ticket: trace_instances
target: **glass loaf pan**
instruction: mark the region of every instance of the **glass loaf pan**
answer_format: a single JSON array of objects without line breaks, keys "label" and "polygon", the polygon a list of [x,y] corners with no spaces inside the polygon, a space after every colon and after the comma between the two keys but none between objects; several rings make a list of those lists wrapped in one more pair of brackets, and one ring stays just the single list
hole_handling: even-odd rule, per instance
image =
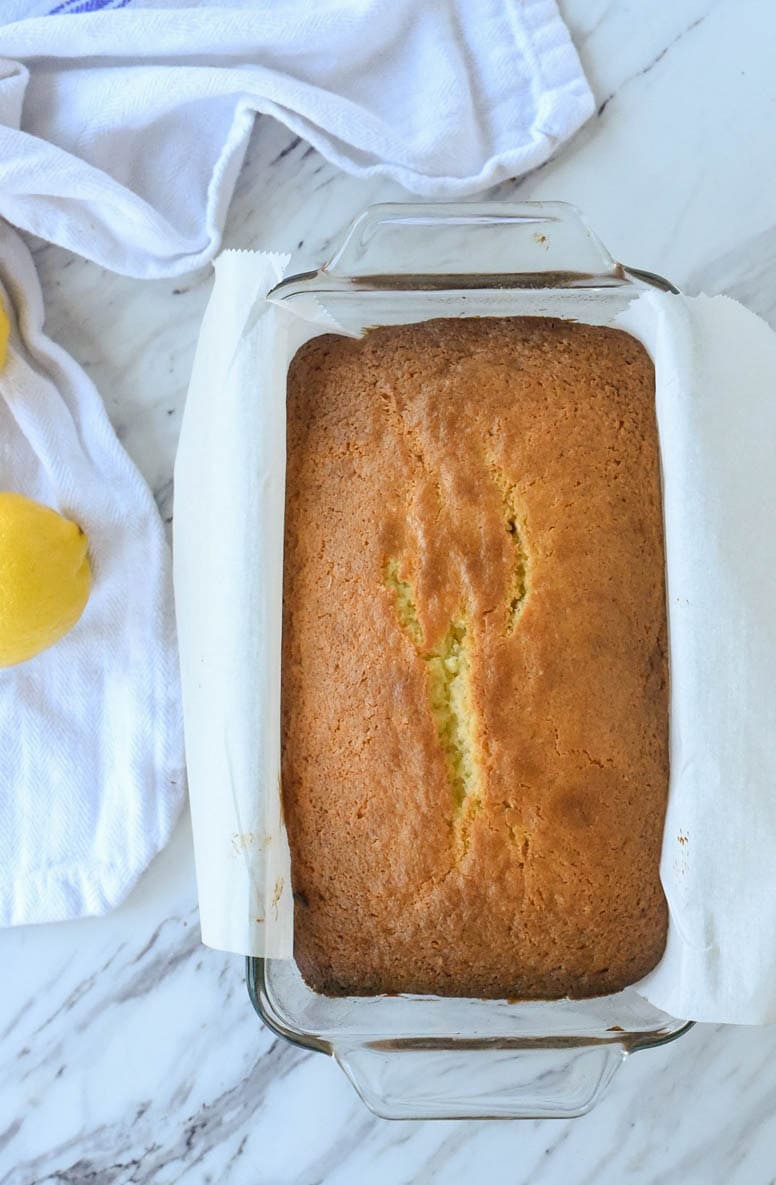
[{"label": "glass loaf pan", "polygon": [[[611,996],[580,1001],[520,1002],[414,996],[327,998],[306,986],[293,959],[248,959],[248,987],[256,1011],[271,1029],[295,1043],[334,1055],[367,1105],[380,1116],[398,1118],[568,1117],[585,1113],[595,1104],[628,1054],[676,1039],[690,1025],[655,1009],[632,988]],[[572,206],[561,203],[483,204],[393,204],[370,207],[355,220],[329,263],[316,272],[288,277],[275,288],[268,299],[287,308],[303,308],[313,295],[346,331],[444,317],[533,315],[558,317],[606,326],[644,289],[674,290],[664,278],[615,263]]]}]

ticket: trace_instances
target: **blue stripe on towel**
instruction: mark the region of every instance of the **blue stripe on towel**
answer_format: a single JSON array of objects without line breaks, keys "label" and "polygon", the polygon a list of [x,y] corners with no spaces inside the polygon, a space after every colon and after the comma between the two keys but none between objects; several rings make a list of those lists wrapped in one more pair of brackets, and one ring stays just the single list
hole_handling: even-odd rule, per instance
[{"label": "blue stripe on towel", "polygon": [[68,13],[84,13],[93,12],[108,8],[116,9],[125,7],[131,0],[64,0],[49,11],[49,15]]}]

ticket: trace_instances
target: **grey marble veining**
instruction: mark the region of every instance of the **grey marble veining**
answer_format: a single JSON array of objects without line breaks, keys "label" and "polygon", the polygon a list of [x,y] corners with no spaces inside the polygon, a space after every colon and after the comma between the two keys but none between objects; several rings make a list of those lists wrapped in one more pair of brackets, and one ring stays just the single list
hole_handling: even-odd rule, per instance
[{"label": "grey marble veining", "polygon": [[[262,1029],[246,999],[242,962],[199,945],[189,829],[186,820],[124,907],[105,919],[0,932],[0,1185],[221,1185],[454,1185],[466,1181],[511,1185],[769,1185],[776,1183],[776,1030],[699,1026],[674,1045],[633,1056],[594,1113],[573,1122],[389,1123],[369,1116],[332,1060],[295,1049]],[[681,0],[647,7],[639,0],[567,0],[562,5],[595,91],[599,113],[553,161],[527,178],[499,186],[493,196],[576,201],[615,256],[670,276],[688,291],[727,291],[776,324],[776,77],[772,64],[776,11],[770,0]],[[34,244],[47,304],[48,331],[82,362],[100,389],[118,434],[150,482],[166,520],[172,517],[172,464],[192,354],[211,283],[209,268],[173,281],[138,282],[117,277],[48,245]],[[406,197],[392,183],[349,179],[270,119],[258,121],[226,228],[225,245],[294,250],[300,269],[320,263],[349,219],[369,202]]]}]

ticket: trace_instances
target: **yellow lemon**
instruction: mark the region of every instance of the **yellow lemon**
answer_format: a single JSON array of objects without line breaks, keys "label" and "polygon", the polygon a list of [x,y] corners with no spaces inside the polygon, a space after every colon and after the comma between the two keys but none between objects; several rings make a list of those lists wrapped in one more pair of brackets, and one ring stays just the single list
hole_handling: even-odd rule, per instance
[{"label": "yellow lemon", "polygon": [[88,600],[91,583],[91,572],[87,554],[88,538],[78,525],[51,509],[17,493],[0,491],[0,666],[7,667],[27,660],[57,642],[79,619]]},{"label": "yellow lemon", "polygon": [[1,297],[0,300],[0,369],[2,369],[6,359],[10,328],[9,319]]}]

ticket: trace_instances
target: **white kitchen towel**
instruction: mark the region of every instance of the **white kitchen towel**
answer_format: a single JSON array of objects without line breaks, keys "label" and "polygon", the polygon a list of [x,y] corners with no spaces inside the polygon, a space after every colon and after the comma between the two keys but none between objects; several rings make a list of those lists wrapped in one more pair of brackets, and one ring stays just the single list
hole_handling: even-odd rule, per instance
[{"label": "white kitchen towel", "polygon": [[184,794],[182,730],[168,544],[151,493],[116,438],[94,385],[70,357],[44,335],[41,293],[30,254],[18,235],[0,222],[0,293],[13,321],[7,361],[0,371],[0,489],[17,491],[53,507],[79,523],[87,533],[94,588],[78,625],[53,647],[32,660],[0,672],[0,925],[56,921],[107,911],[124,897],[152,858],[168,839]]},{"label": "white kitchen towel", "polygon": [[0,27],[0,214],[13,224],[119,272],[140,277],[174,275],[204,264],[215,252],[256,113],[274,116],[341,168],[359,176],[385,175],[418,195],[450,198],[472,193],[538,166],[592,114],[594,103],[576,53],[553,0],[226,0],[219,5],[182,0],[11,0],[7,11],[15,22]]}]

